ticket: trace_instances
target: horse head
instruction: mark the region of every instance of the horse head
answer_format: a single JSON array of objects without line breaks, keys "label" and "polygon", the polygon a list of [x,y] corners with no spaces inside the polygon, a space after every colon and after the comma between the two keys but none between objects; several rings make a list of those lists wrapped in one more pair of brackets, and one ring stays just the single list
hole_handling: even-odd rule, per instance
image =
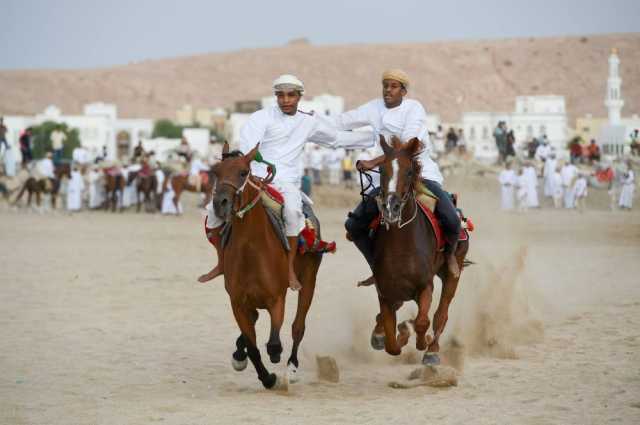
[{"label": "horse head", "polygon": [[408,199],[413,196],[413,192],[420,178],[421,164],[416,157],[422,149],[422,144],[416,137],[403,144],[396,136],[392,136],[390,145],[385,141],[384,137],[380,135],[380,144],[384,154],[380,159],[381,188],[379,204],[385,223],[399,225],[403,209]]},{"label": "horse head", "polygon": [[212,170],[215,177],[213,204],[215,215],[227,222],[230,218],[234,204],[237,198],[242,192],[250,176],[250,164],[257,154],[259,144],[245,155],[241,152],[237,150],[229,152],[229,144],[225,142],[222,153],[222,160],[215,165]]}]

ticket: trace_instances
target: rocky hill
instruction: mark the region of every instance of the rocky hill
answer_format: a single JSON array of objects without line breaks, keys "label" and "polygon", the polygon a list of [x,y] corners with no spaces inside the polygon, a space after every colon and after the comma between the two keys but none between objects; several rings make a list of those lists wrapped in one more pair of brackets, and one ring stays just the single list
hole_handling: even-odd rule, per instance
[{"label": "rocky hill", "polygon": [[602,116],[606,113],[603,104],[608,70],[607,59],[613,46],[619,50],[623,82],[624,116],[640,112],[640,33],[592,36],[374,45],[316,45],[305,43],[292,43],[286,46],[264,49],[253,49],[149,61],[101,69],[65,70],[0,70],[0,114],[31,114],[42,111],[48,104],[56,104],[66,113],[80,113],[83,104],[96,101],[114,102],[118,105],[120,115],[126,117],[174,117],[176,109],[187,103],[197,107],[232,106],[235,101],[256,99],[269,94],[271,81],[280,73],[295,73],[303,79],[311,96],[325,92],[343,95],[349,108],[380,94],[379,76],[384,69],[392,67],[404,68],[412,78],[411,96],[422,100],[429,111],[439,113],[444,121],[457,121],[463,111],[512,111],[516,95],[557,94],[565,96],[571,120],[586,113]]}]

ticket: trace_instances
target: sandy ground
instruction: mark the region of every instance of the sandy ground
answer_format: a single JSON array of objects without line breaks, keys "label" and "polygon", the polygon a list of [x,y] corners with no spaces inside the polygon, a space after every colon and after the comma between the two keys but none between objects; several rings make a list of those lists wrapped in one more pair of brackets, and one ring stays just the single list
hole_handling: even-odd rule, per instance
[{"label": "sandy ground", "polygon": [[[470,258],[478,263],[465,270],[451,312],[445,340],[455,337],[464,347],[464,354],[454,362],[461,370],[459,386],[446,389],[423,387],[403,390],[389,388],[388,382],[405,379],[420,358],[411,343],[399,359],[369,348],[369,335],[377,305],[373,288],[356,288],[354,282],[368,273],[355,248],[343,239],[342,221],[347,207],[319,207],[326,238],[338,240],[339,252],[324,259],[302,349],[300,383],[290,386],[288,394],[263,390],[251,366],[241,374],[233,371],[229,363],[237,330],[221,280],[205,286],[194,281],[215,259],[202,233],[200,212],[192,207],[181,217],[96,213],[42,215],[26,211],[0,210],[0,344],[0,424],[201,424],[232,423],[327,424],[438,423],[573,424],[640,423],[640,213],[607,212],[603,205],[585,213],[545,210],[521,214],[496,213],[497,198],[494,180],[452,181],[461,192],[463,205],[476,224]],[[317,379],[315,355],[333,355],[340,368],[341,380],[337,385]],[[297,298],[290,294],[283,340],[286,355],[291,345],[289,329]],[[264,313],[258,323],[261,348],[266,341],[268,324]],[[408,318],[416,309],[412,305],[401,311]],[[284,372],[284,364],[268,366],[278,373]]]}]

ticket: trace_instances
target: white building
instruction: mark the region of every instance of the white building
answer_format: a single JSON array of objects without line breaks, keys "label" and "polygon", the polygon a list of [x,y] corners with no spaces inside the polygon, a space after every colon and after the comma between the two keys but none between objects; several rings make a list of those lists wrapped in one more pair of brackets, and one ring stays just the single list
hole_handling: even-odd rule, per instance
[{"label": "white building", "polygon": [[153,119],[121,119],[117,117],[117,108],[114,104],[92,103],[84,106],[83,115],[64,115],[60,109],[54,105],[50,105],[41,113],[34,116],[5,116],[5,124],[8,128],[8,142],[17,147],[20,133],[27,127],[39,125],[47,121],[67,124],[71,128],[78,129],[81,144],[91,152],[94,156],[101,152],[103,145],[107,147],[108,158],[113,159],[117,157],[129,156],[136,144],[144,138],[150,137],[153,129]]},{"label": "white building", "polygon": [[558,151],[565,150],[568,134],[565,100],[563,96],[551,95],[541,96],[520,96],[516,98],[515,110],[511,113],[503,112],[472,112],[464,113],[462,119],[462,127],[465,133],[468,148],[473,150],[476,158],[492,159],[497,158],[498,152],[492,133],[500,120],[506,122],[507,127],[514,131],[516,142],[519,147],[533,138],[537,138],[546,135],[551,145]]},{"label": "white building", "polygon": [[604,104],[608,111],[608,123],[601,127],[599,136],[597,140],[604,154],[621,155],[625,154],[625,146],[630,134],[636,129],[640,129],[640,117],[636,114],[629,118],[622,118],[622,109],[624,105],[624,101],[622,95],[622,80],[619,72],[620,64],[620,60],[617,54],[617,49],[614,48],[609,58],[609,73],[607,81],[607,86]]}]

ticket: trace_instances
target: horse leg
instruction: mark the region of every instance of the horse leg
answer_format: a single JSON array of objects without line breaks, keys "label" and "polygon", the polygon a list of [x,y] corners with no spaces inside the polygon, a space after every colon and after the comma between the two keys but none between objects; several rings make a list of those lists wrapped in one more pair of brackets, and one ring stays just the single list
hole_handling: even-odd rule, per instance
[{"label": "horse leg", "polygon": [[433,319],[433,326],[434,338],[427,350],[423,358],[423,364],[439,364],[440,360],[438,354],[440,348],[439,343],[439,338],[443,332],[448,319],[448,309],[455,295],[458,284],[459,278],[454,277],[447,269],[442,274],[443,280],[442,292],[438,306]]},{"label": "horse leg", "polygon": [[384,301],[379,297],[382,322],[385,333],[385,350],[388,354],[396,356],[401,354],[401,349],[398,344],[395,331],[396,331],[396,309],[386,301]]},{"label": "horse leg", "polygon": [[382,318],[382,314],[378,313],[376,316],[376,324],[372,333],[370,343],[373,349],[378,350],[383,350],[385,346],[385,339],[384,328]]},{"label": "horse leg", "polygon": [[312,254],[305,254],[302,258],[302,262],[303,266],[301,272],[302,287],[298,295],[298,304],[295,318],[292,324],[292,334],[293,344],[291,353],[287,363],[288,374],[290,382],[294,383],[298,381],[297,372],[299,367],[298,352],[299,346],[304,336],[306,325],[306,317],[312,302],[315,290],[317,272],[320,264],[319,261],[312,264],[307,264],[308,255]]},{"label": "horse leg", "polygon": [[282,344],[280,338],[280,332],[284,319],[285,301],[285,297],[283,296],[276,300],[275,304],[268,310],[271,317],[271,325],[270,336],[266,346],[270,359],[271,363],[279,363],[281,358],[281,354],[283,350]]},{"label": "horse leg", "polygon": [[[247,363],[247,356],[248,358],[246,341],[242,333],[236,340],[236,351],[232,355],[232,365],[235,371],[242,371],[246,369]],[[253,315],[250,319],[251,319],[251,323],[255,324],[258,318],[258,312],[254,310]]]},{"label": "horse leg", "polygon": [[417,300],[418,308],[418,312],[414,323],[414,327],[416,334],[416,350],[423,351],[427,349],[428,343],[426,336],[426,333],[429,327],[430,323],[428,314],[431,306],[433,294],[433,280],[431,280],[419,295]]},{"label": "horse leg", "polygon": [[251,320],[252,314],[255,314],[255,310],[248,310],[234,303],[232,307],[235,318],[245,340],[246,347],[248,356],[255,368],[259,379],[265,388],[270,389],[274,387],[277,381],[276,375],[268,372],[261,359],[260,352],[256,344],[256,336],[255,327]]},{"label": "horse leg", "polygon": [[138,214],[141,210],[140,197],[140,191],[137,187],[136,190],[136,211]]}]

